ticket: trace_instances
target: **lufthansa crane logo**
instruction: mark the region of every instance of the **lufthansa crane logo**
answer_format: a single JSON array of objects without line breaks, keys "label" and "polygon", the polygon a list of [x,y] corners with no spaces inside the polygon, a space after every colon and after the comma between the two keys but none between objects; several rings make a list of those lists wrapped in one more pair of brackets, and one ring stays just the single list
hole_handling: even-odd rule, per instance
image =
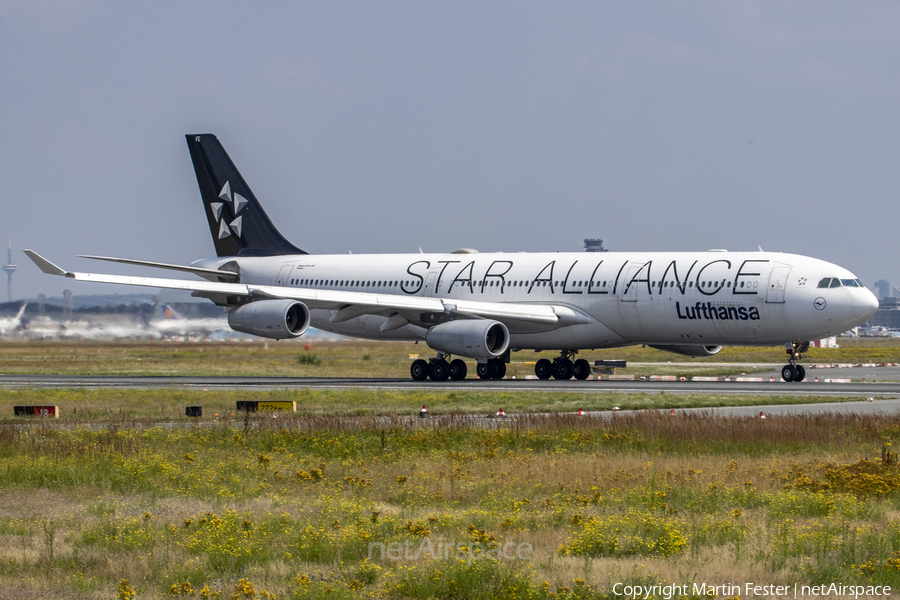
[{"label": "lufthansa crane logo", "polygon": [[823,297],[819,297],[814,300],[814,307],[818,310],[824,310],[826,306],[826,301]]},{"label": "lufthansa crane logo", "polygon": [[[217,222],[220,223],[218,239],[223,239],[232,235],[232,230],[240,239],[242,227],[242,217],[237,215],[248,203],[247,199],[237,193],[232,193],[230,186],[230,182],[226,181],[218,197],[224,202],[210,202],[210,207]],[[223,219],[223,209],[226,203],[232,206],[235,217],[229,224]]]}]

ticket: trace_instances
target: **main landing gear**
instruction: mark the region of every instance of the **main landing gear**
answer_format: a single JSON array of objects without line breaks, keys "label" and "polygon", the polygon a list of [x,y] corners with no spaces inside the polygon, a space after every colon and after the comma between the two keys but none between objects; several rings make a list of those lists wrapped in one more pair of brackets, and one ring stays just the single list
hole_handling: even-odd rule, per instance
[{"label": "main landing gear", "polygon": [[410,373],[412,378],[417,381],[423,381],[430,377],[433,381],[460,380],[465,379],[467,374],[467,365],[462,359],[455,359],[448,362],[449,355],[440,352],[437,357],[428,361],[422,359],[418,359],[413,362],[410,369]]},{"label": "main landing gear", "polygon": [[580,380],[585,380],[590,375],[591,371],[589,362],[583,359],[572,360],[576,353],[575,351],[568,351],[562,350],[560,356],[551,361],[547,359],[542,359],[538,360],[535,366],[535,374],[539,379],[546,380],[552,377],[559,380],[567,380],[573,378]]},{"label": "main landing gear", "polygon": [[809,342],[793,342],[785,344],[786,350],[789,356],[789,364],[784,366],[781,371],[782,378],[788,382],[799,382],[804,380],[806,375],[804,366],[797,364],[809,347]]},{"label": "main landing gear", "polygon": [[478,362],[476,369],[476,373],[480,379],[502,379],[506,373],[506,364],[503,359],[496,358],[494,359],[489,359],[485,362]]}]

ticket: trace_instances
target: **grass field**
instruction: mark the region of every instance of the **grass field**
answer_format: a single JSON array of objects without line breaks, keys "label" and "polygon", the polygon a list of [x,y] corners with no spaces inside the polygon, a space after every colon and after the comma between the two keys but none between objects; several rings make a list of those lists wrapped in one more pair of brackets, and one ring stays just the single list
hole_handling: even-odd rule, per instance
[{"label": "grass field", "polygon": [[900,436],[900,424],[895,417],[789,417],[767,420],[639,413],[608,421],[570,416],[531,416],[475,427],[455,419],[380,423],[355,418],[250,415],[246,420],[161,427],[123,417],[54,426],[5,423],[0,429],[0,598],[174,598],[612,598],[615,585],[672,585],[693,584],[850,585],[900,587],[900,471],[892,449]]},{"label": "grass field", "polygon": [[[658,586],[649,597],[747,597],[744,584],[798,586],[798,597],[816,597],[801,586],[832,585],[873,586],[900,587],[900,467],[894,450],[900,442],[900,419],[891,415],[784,417],[762,420],[682,413],[672,417],[653,410],[599,417],[574,417],[575,409],[656,408],[798,402],[801,398],[665,394],[510,393],[285,389],[268,392],[163,390],[21,389],[0,392],[0,599],[13,598],[440,598],[615,598],[628,586]],[[423,345],[366,343],[214,345],[51,343],[0,345],[2,372],[408,376],[409,353],[430,354]],[[845,343],[842,349],[815,351],[812,362],[897,362],[898,347]],[[780,363],[782,349],[726,349],[721,356],[694,361],[700,370],[711,362]],[[277,415],[237,413],[238,400],[294,400],[299,413]],[[644,348],[590,353],[590,357],[646,362],[684,359]],[[60,405],[62,417],[47,421],[12,416],[13,404]],[[464,417],[494,412],[501,404],[513,417],[504,421]],[[184,418],[186,405],[203,405],[202,419]],[[434,418],[397,418],[415,414],[426,403]],[[702,586],[738,585],[703,594]]]}]

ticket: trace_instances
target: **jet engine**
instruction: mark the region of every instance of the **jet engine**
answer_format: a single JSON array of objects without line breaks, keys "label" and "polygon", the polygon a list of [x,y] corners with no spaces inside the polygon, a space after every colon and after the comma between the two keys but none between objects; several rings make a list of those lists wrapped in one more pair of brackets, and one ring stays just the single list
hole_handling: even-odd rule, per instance
[{"label": "jet engine", "polygon": [[258,336],[275,339],[287,339],[299,337],[306,331],[310,323],[310,312],[307,306],[298,301],[286,299],[278,300],[259,300],[238,307],[228,312],[228,321],[231,328],[236,331]]},{"label": "jet engine", "polygon": [[456,355],[475,359],[496,358],[505,353],[509,344],[509,333],[507,327],[501,322],[490,320],[456,320],[437,325],[429,329],[426,334],[426,342],[432,349]]},{"label": "jet engine", "polygon": [[674,353],[691,357],[701,357],[714,355],[721,351],[722,346],[687,345],[650,345],[650,347],[656,349]]}]

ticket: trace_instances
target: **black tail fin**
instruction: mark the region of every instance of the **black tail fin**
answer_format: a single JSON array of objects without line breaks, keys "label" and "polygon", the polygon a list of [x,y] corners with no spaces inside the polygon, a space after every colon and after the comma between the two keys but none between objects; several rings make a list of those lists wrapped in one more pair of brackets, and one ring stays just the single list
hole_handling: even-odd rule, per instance
[{"label": "black tail fin", "polygon": [[211,134],[191,134],[186,137],[212,236],[218,256],[258,256],[308,253],[294,246],[281,235],[268,217],[217,138]]}]

